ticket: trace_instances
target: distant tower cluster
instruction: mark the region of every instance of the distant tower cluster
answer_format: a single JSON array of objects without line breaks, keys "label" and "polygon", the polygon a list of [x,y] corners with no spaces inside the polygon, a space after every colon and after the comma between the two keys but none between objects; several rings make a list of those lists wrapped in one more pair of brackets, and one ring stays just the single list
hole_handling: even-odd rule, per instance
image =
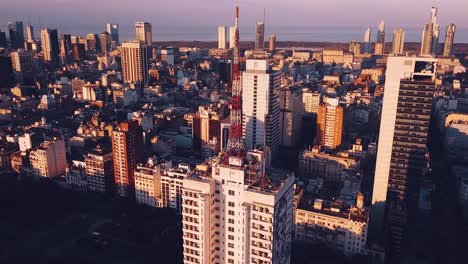
[{"label": "distant tower cluster", "polygon": [[403,28],[398,28],[393,31],[392,53],[393,54],[399,55],[397,54],[403,54],[404,52],[404,46],[405,32]]},{"label": "distant tower cluster", "polygon": [[437,52],[438,43],[439,39],[440,27],[438,23],[437,25],[437,9],[436,7],[432,7],[431,12],[431,17],[429,22],[430,23],[425,25],[422,36],[421,50],[420,53],[422,55],[436,54]]}]

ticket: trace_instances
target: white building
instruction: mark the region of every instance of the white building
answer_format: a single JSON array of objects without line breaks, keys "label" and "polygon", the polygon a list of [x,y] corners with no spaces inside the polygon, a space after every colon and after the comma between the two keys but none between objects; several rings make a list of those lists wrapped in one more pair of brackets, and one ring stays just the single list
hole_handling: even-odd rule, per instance
[{"label": "white building", "polygon": [[269,70],[268,60],[247,60],[247,65],[246,70],[242,75],[242,98],[243,102],[242,106],[243,120],[243,134],[245,141],[245,145],[247,149],[253,149],[259,146],[269,146],[274,154],[276,153],[280,144],[280,122],[279,118],[280,114],[279,97],[281,78],[281,72],[273,72]]},{"label": "white building", "polygon": [[183,214],[184,264],[199,263],[262,263],[285,264],[290,263],[292,226],[293,220],[293,191],[294,176],[286,172],[266,168],[267,160],[266,152],[256,150],[247,153],[247,160],[229,156],[228,165],[217,159],[210,160],[209,164],[199,165],[196,172],[190,177],[184,179],[183,186]]},{"label": "white building", "polygon": [[91,151],[85,155],[86,173],[87,174],[88,188],[91,191],[99,192],[101,193],[110,192],[113,190],[114,180],[114,175],[113,160],[112,151],[103,149],[102,148],[98,148]]},{"label": "white building", "polygon": [[30,163],[37,176],[49,178],[52,178],[63,175],[65,174],[67,165],[66,158],[66,153],[64,140],[56,138],[50,141],[45,141],[36,148],[31,151],[30,156]]},{"label": "white building", "polygon": [[23,152],[28,150],[32,148],[32,136],[35,133],[27,132],[23,135],[18,137],[19,150]]},{"label": "white building", "polygon": [[381,121],[375,172],[372,202],[372,225],[381,226],[383,222],[388,185],[394,138],[400,87],[401,79],[420,78],[430,78],[435,79],[435,71],[437,60],[431,57],[416,57],[388,56],[385,86],[385,93],[383,101],[382,116]]},{"label": "white building", "polygon": [[219,26],[218,29],[218,48],[221,49],[226,49],[226,36],[227,30],[226,26]]},{"label": "white building", "polygon": [[313,114],[317,115],[318,114],[318,110],[321,102],[321,96],[319,92],[312,91],[308,89],[306,89],[303,93],[303,98],[304,112],[308,114]]},{"label": "white building", "polygon": [[229,48],[232,49],[234,48],[235,42],[234,44],[235,40],[235,27],[233,26],[232,25],[229,29]]}]

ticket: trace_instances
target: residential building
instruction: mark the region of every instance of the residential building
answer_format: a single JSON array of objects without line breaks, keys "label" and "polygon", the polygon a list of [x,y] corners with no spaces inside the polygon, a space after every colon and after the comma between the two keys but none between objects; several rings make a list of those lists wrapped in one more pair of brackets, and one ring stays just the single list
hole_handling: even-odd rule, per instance
[{"label": "residential building", "polygon": [[199,111],[193,116],[192,127],[193,144],[194,150],[200,152],[203,146],[209,144],[210,141],[216,140],[216,148],[215,152],[218,153],[221,149],[221,125],[226,117],[226,107],[223,105],[212,105],[208,106],[199,106]]},{"label": "residential building", "polygon": [[10,56],[12,63],[13,69],[15,72],[19,72],[26,73],[31,72],[33,69],[32,57],[32,53],[23,49],[19,49],[16,51],[11,53]]},{"label": "residential building", "polygon": [[113,155],[112,151],[109,149],[101,147],[98,147],[89,152],[85,155],[85,159],[87,179],[87,186],[88,190],[101,193],[109,193],[113,192],[114,188],[114,176]]},{"label": "residential building", "polygon": [[226,26],[219,26],[218,29],[218,49],[226,49],[226,40],[227,30]]},{"label": "residential building", "polygon": [[36,176],[48,178],[52,178],[64,175],[66,171],[67,164],[66,157],[66,153],[64,140],[59,138],[54,138],[54,139],[45,141],[41,143],[38,147],[34,148],[30,153],[29,158],[31,166]]},{"label": "residential building", "polygon": [[128,122],[122,122],[119,127],[119,128],[112,131],[112,147],[114,171],[114,178],[118,194],[123,197],[133,197],[134,189],[134,171],[136,168],[137,164],[143,161],[144,154],[143,149],[143,139],[142,130],[137,121],[130,121]]},{"label": "residential building", "polygon": [[264,42],[265,28],[265,24],[262,22],[257,22],[256,27],[256,31],[255,46],[255,50],[263,50],[264,48]]},{"label": "residential building", "polygon": [[445,41],[444,43],[444,47],[443,56],[448,57],[452,56],[452,52],[454,41],[456,28],[455,24],[451,23],[447,26]]},{"label": "residential building", "polygon": [[269,146],[273,154],[275,155],[280,144],[280,120],[279,97],[281,77],[281,72],[274,72],[269,70],[268,60],[251,60],[247,60],[246,71],[242,73],[242,95],[243,133],[246,149],[253,149],[259,146]]},{"label": "residential building", "polygon": [[303,93],[303,98],[304,112],[307,114],[317,115],[321,102],[321,95],[319,92],[310,90],[311,89],[306,89]]},{"label": "residential building", "polygon": [[360,164],[359,159],[344,152],[340,152],[335,154],[330,154],[323,152],[321,152],[319,147],[315,147],[311,150],[307,150],[299,154],[298,171],[301,178],[322,178],[326,180],[341,181],[348,175],[353,175],[359,171]]},{"label": "residential building", "polygon": [[342,141],[343,127],[343,116],[344,112],[343,107],[339,105],[339,98],[327,98],[326,103],[322,103],[319,108],[318,112],[317,125],[317,132],[316,145],[326,148],[330,149],[334,149],[340,146]]},{"label": "residential building", "polygon": [[398,28],[393,31],[392,50],[392,54],[396,55],[403,54],[404,52],[404,46],[405,32],[403,28]]},{"label": "residential building", "polygon": [[276,50],[276,35],[274,34],[270,34],[269,37],[269,51],[272,52],[275,50]]},{"label": "residential building", "polygon": [[280,116],[281,140],[280,145],[288,147],[293,147],[298,145],[301,139],[302,123],[303,109],[304,111],[303,101],[302,94],[303,96],[302,86],[290,86],[288,87],[282,87],[280,91],[280,97],[279,95],[280,105]]},{"label": "residential building", "polygon": [[149,80],[149,71],[148,54],[149,50],[147,45],[145,42],[137,41],[131,41],[122,43],[121,50],[121,59],[123,78],[123,82],[140,82],[145,85],[147,85]]}]

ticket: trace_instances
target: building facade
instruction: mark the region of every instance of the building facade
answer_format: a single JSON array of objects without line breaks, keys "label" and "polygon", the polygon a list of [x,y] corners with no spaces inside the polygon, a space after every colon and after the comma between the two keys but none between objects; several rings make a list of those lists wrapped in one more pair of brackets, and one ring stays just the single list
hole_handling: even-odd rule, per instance
[{"label": "building facade", "polygon": [[219,26],[218,29],[218,48],[221,49],[226,49],[226,40],[227,30],[226,26]]},{"label": "building facade", "polygon": [[140,82],[147,86],[149,79],[148,51],[149,51],[147,44],[145,42],[137,41],[131,41],[122,43],[121,52],[122,56],[121,59],[123,78],[124,82]]},{"label": "building facade", "polygon": [[102,193],[111,193],[114,189],[114,177],[113,156],[112,151],[108,150],[104,148],[96,148],[85,155],[86,173],[87,174],[88,190],[97,192]]},{"label": "building facade", "polygon": [[65,144],[63,139],[55,138],[55,139],[48,141],[43,142],[37,147],[31,151],[29,157],[31,166],[36,176],[47,178],[52,178],[64,175],[66,171],[67,166]]},{"label": "building facade", "polygon": [[444,43],[444,47],[443,56],[448,57],[452,56],[452,52],[454,41],[456,28],[455,24],[451,23],[447,26],[445,41]]},{"label": "building facade", "polygon": [[317,125],[317,130],[316,145],[326,148],[330,149],[334,149],[340,146],[342,141],[343,127],[343,116],[344,112],[343,108],[339,104],[339,98],[328,98],[326,103],[322,103],[319,108],[318,112]]},{"label": "building facade", "polygon": [[392,54],[396,55],[401,54],[403,54],[404,50],[404,46],[405,32],[403,28],[398,28],[400,29],[396,29],[393,31],[392,50]]}]

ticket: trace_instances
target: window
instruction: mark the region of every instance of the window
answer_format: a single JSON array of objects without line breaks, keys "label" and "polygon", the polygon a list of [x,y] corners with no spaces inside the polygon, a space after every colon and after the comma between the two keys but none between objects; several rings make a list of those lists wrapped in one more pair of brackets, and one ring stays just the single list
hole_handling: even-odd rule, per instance
[{"label": "window", "polygon": [[234,207],[234,205],[235,207],[234,202],[228,202],[228,206],[230,207]]},{"label": "window", "polygon": [[235,191],[231,190],[229,190],[228,193],[230,195],[235,195]]}]

